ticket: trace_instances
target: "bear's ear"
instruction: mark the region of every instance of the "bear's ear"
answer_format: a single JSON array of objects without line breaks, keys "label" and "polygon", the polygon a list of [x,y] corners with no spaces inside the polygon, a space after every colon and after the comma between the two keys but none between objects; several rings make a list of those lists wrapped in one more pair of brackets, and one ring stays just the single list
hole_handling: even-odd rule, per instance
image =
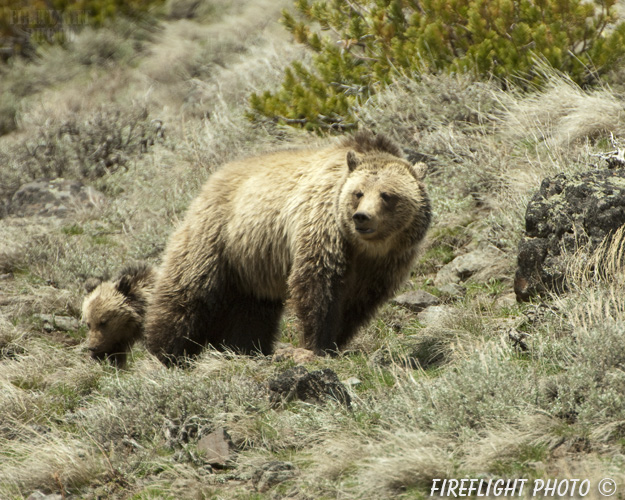
[{"label": "bear's ear", "polygon": [[102,279],[96,278],[90,278],[86,280],[84,284],[84,288],[87,294],[89,294],[102,283]]},{"label": "bear's ear", "polygon": [[361,162],[354,151],[349,151],[346,158],[347,160],[347,164],[350,172],[354,171],[360,164]]},{"label": "bear's ear", "polygon": [[123,275],[119,280],[116,285],[117,290],[123,295],[127,297],[128,295],[129,297],[132,287],[132,281],[130,277],[126,275]]},{"label": "bear's ear", "polygon": [[417,180],[422,180],[425,178],[427,171],[427,166],[425,163],[421,162],[416,162],[411,168],[412,172],[414,176]]}]

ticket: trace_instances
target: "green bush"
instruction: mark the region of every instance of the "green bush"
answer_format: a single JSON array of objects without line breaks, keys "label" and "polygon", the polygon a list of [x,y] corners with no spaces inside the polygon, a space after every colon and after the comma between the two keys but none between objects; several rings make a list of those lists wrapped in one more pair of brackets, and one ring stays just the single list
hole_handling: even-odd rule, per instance
[{"label": "green bush", "polygon": [[[477,77],[494,75],[502,80],[541,84],[542,67],[549,65],[570,75],[578,84],[591,84],[625,55],[625,22],[616,23],[615,0],[422,0],[383,0],[319,1],[297,0],[296,5],[301,21],[285,10],[282,21],[298,42],[305,44],[316,53],[312,69],[295,61],[286,71],[282,87],[276,92],[251,95],[252,117],[266,116],[281,122],[314,130],[344,130],[357,126],[350,107],[357,101],[362,102],[402,74],[436,73],[440,71],[470,73]],[[321,36],[315,26],[331,34]]]}]

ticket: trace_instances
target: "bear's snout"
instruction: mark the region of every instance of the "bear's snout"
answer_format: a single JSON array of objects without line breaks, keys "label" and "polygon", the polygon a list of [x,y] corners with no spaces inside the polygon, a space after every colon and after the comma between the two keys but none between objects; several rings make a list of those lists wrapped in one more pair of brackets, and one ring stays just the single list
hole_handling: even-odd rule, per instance
[{"label": "bear's snout", "polygon": [[93,346],[87,346],[87,351],[88,351],[91,358],[97,360],[102,360],[106,358],[107,354],[105,351],[97,347]]},{"label": "bear's snout", "polygon": [[352,217],[356,224],[363,224],[371,220],[371,216],[369,214],[362,212],[356,212]]},{"label": "bear's snout", "polygon": [[372,217],[368,212],[359,211],[354,213],[352,217],[356,231],[361,234],[370,234],[375,232],[375,225]]},{"label": "bear's snout", "polygon": [[88,351],[93,358],[97,357],[106,351],[106,349],[100,346],[96,345],[87,345],[86,347],[86,351]]}]

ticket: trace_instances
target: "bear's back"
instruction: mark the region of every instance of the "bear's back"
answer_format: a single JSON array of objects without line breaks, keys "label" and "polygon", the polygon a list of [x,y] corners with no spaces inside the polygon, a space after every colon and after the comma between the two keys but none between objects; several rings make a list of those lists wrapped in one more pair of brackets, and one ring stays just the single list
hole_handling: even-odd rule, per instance
[{"label": "bear's back", "polygon": [[253,292],[261,290],[265,298],[272,300],[285,300],[287,293],[286,282],[300,236],[309,224],[327,225],[329,230],[337,231],[334,221],[334,206],[343,180],[347,174],[345,159],[347,151],[341,148],[330,148],[319,150],[297,150],[272,153],[226,164],[214,173],[205,184],[201,193],[189,210],[195,214],[190,218],[199,226],[195,229],[189,228],[191,232],[200,231],[205,225],[220,224],[219,232],[226,256],[241,281],[240,286]]}]

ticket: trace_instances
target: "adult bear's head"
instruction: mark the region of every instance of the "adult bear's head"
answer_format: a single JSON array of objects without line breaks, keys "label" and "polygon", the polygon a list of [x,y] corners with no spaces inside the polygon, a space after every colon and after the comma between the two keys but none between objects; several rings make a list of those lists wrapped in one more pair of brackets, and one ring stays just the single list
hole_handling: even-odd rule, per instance
[{"label": "adult bear's head", "polygon": [[375,151],[360,153],[351,150],[346,153],[347,176],[340,193],[338,204],[338,211],[342,232],[355,247],[367,253],[375,255],[383,255],[393,251],[401,251],[413,247],[421,240],[430,222],[430,204],[422,181],[425,174],[425,165],[420,163],[412,165],[403,159],[386,152]]}]

